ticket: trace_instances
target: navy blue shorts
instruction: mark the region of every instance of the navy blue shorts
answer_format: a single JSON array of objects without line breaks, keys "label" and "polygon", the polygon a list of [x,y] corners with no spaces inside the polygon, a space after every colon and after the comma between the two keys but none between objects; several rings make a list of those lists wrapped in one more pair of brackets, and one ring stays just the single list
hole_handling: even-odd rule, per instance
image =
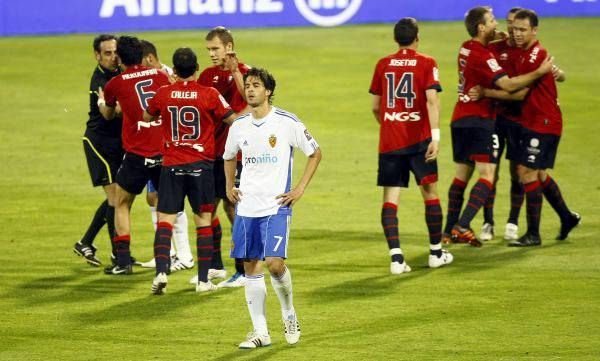
[{"label": "navy blue shorts", "polygon": [[522,128],[519,156],[517,162],[527,168],[541,170],[554,168],[555,160],[560,139],[560,136],[549,134],[538,133],[528,129]]},{"label": "navy blue shorts", "polygon": [[157,210],[162,213],[173,214],[183,211],[185,198],[187,197],[192,210],[196,214],[207,212],[213,212],[215,199],[214,190],[214,179],[212,165],[208,162],[199,162],[195,166],[191,167],[172,166],[162,167]]},{"label": "navy blue shorts", "polygon": [[397,155],[399,154],[379,154],[379,162],[377,182],[378,186],[391,187],[408,187],[411,172],[412,172],[418,185],[423,185],[432,183],[438,181],[438,176],[437,161],[429,162],[425,162],[425,152],[418,152],[420,153]]}]

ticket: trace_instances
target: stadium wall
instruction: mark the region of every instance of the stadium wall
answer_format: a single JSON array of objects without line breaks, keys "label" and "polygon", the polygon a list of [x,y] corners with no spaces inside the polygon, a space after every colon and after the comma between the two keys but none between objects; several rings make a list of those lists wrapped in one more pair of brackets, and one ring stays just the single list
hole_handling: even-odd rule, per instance
[{"label": "stadium wall", "polygon": [[110,32],[207,28],[222,25],[234,28],[284,26],[335,26],[345,24],[388,23],[405,16],[411,16],[421,20],[461,20],[466,10],[479,4],[491,5],[498,14],[505,14],[510,7],[518,6],[535,9],[542,17],[600,16],[600,0],[490,0],[484,1],[450,0],[0,0],[0,36],[45,34]]}]

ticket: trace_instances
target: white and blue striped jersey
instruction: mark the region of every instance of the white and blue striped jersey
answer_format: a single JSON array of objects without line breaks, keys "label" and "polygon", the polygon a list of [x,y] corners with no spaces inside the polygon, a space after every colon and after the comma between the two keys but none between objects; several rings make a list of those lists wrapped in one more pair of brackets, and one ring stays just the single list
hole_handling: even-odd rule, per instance
[{"label": "white and blue striped jersey", "polygon": [[292,185],[293,148],[299,148],[308,156],[312,155],[319,146],[307,130],[303,123],[293,114],[273,106],[268,115],[261,119],[255,119],[250,113],[238,118],[230,127],[223,157],[227,161],[235,158],[240,149],[242,153],[242,161],[243,169],[240,182],[241,200],[238,204],[236,214],[247,217],[261,217],[281,213],[290,212],[289,207],[280,207],[276,196],[289,191]]}]

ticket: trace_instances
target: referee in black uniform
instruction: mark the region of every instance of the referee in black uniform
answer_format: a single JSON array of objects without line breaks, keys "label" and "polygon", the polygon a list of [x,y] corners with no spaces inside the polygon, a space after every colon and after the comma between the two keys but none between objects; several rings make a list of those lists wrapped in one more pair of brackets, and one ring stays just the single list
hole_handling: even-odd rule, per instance
[{"label": "referee in black uniform", "polygon": [[114,204],[116,193],[115,175],[122,162],[124,153],[121,142],[121,133],[122,121],[119,117],[107,122],[101,114],[98,107],[98,89],[103,88],[110,79],[120,74],[119,61],[117,54],[117,37],[109,34],[103,34],[96,37],[93,42],[93,46],[95,57],[98,63],[91,78],[89,95],[90,103],[89,117],[83,139],[84,149],[93,186],[102,186],[107,197],[99,206],[88,229],[82,239],[74,245],[74,252],[85,259],[90,265],[97,266],[102,264],[96,256],[96,248],[93,244],[94,239],[102,227],[107,224],[110,239],[114,238]]}]

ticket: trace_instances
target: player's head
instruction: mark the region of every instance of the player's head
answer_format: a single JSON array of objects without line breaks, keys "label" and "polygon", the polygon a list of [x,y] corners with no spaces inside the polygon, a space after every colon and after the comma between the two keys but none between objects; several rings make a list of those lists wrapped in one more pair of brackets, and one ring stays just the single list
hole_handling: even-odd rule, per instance
[{"label": "player's head", "polygon": [[205,38],[206,42],[206,48],[213,65],[219,66],[223,66],[225,61],[226,53],[234,50],[234,42],[233,37],[231,33],[226,27],[218,26],[209,31]]},{"label": "player's head", "polygon": [[493,39],[495,34],[497,24],[491,8],[486,6],[479,6],[469,10],[465,18],[465,24],[467,31],[472,38],[478,38],[485,41],[489,41]]},{"label": "player's head", "polygon": [[507,14],[506,22],[507,24],[507,29],[509,36],[512,41],[514,41],[513,29],[512,26],[514,20],[515,14],[519,11],[524,9],[520,7],[512,7]]},{"label": "player's head", "polygon": [[141,39],[140,42],[142,46],[143,56],[142,61],[142,65],[145,66],[155,68],[161,68],[162,66],[159,59],[155,45],[149,41]]},{"label": "player's head", "polygon": [[273,99],[276,82],[274,78],[267,70],[259,68],[251,68],[244,76],[244,84],[247,103],[252,107],[257,107],[267,102],[271,104]]},{"label": "player's head", "polygon": [[394,38],[397,43],[402,47],[411,45],[416,41],[418,41],[418,24],[416,19],[409,17],[405,17],[397,22],[394,28]]},{"label": "player's head", "polygon": [[173,56],[173,70],[181,80],[189,77],[193,75],[198,70],[199,66],[197,61],[197,57],[193,50],[189,48],[183,47],[176,50]]},{"label": "player's head", "polygon": [[117,42],[117,53],[122,63],[126,66],[132,66],[141,64],[143,56],[143,50],[142,45],[140,41],[137,37],[127,36],[120,36]]},{"label": "player's head", "polygon": [[93,47],[96,59],[98,62],[98,64],[107,69],[113,71],[118,67],[117,44],[117,37],[111,34],[102,34],[93,39]]},{"label": "player's head", "polygon": [[527,9],[523,9],[516,13],[513,21],[513,31],[516,45],[520,47],[526,47],[535,41],[536,38],[539,21],[537,14],[532,10]]}]

